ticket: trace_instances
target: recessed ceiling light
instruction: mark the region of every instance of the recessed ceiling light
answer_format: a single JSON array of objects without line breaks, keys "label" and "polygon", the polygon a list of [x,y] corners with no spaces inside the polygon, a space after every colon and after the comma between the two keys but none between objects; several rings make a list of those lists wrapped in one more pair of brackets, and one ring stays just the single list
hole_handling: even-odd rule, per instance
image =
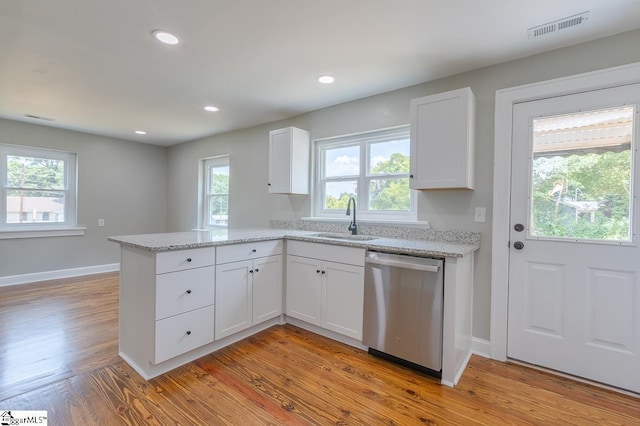
[{"label": "recessed ceiling light", "polygon": [[203,108],[207,111],[212,112],[216,112],[220,109],[214,106],[208,105]]},{"label": "recessed ceiling light", "polygon": [[336,79],[332,76],[330,75],[322,75],[317,78],[318,82],[322,83],[323,84],[330,84],[334,82],[335,80]]},{"label": "recessed ceiling light", "polygon": [[136,130],[135,133],[141,135],[146,135],[146,131]]},{"label": "recessed ceiling light", "polygon": [[152,34],[156,39],[166,44],[173,45],[177,44],[179,43],[179,39],[174,35],[165,31],[160,30],[156,30],[152,32]]}]

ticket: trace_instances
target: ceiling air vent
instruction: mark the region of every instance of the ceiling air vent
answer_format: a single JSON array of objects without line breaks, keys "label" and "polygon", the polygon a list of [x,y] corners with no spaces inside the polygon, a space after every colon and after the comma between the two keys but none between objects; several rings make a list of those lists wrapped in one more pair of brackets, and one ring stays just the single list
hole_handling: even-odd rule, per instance
[{"label": "ceiling air vent", "polygon": [[590,12],[588,11],[582,13],[561,19],[542,25],[534,27],[528,29],[528,35],[529,39],[535,38],[558,31],[565,30],[585,23]]},{"label": "ceiling air vent", "polygon": [[46,117],[39,116],[28,114],[24,114],[24,117],[34,119],[48,121],[55,121],[55,119]]}]

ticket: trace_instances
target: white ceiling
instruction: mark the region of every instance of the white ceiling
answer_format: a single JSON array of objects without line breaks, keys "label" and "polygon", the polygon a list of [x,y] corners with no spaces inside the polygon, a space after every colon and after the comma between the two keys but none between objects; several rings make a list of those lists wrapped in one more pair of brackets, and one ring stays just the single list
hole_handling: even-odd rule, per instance
[{"label": "white ceiling", "polygon": [[[623,32],[640,27],[640,0],[161,0],[0,0],[0,118],[30,122],[142,142],[169,145],[294,116],[305,112],[557,48]],[[590,16],[584,25],[529,40],[526,29],[590,10]],[[162,45],[150,36],[153,29],[163,29],[175,33],[183,42],[176,46]],[[336,83],[320,86],[315,77],[327,73],[336,76]],[[220,112],[208,113],[201,108],[208,103],[220,107]],[[55,120],[45,121],[24,117],[30,114]],[[134,134],[135,129],[148,131],[144,136]]]}]

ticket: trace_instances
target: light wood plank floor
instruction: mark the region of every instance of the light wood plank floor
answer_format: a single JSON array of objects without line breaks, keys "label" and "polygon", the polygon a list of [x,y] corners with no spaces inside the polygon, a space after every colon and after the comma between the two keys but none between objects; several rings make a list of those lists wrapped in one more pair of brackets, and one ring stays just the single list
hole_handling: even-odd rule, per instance
[{"label": "light wood plank floor", "polygon": [[51,425],[263,425],[301,425],[310,424],[359,425],[640,425],[640,399],[605,390],[514,364],[497,362],[474,356],[456,389],[443,387],[434,379],[374,357],[364,352],[289,325],[274,327],[152,380],[145,381],[117,356],[117,320],[118,276],[113,274],[0,288],[0,410],[46,409]]}]

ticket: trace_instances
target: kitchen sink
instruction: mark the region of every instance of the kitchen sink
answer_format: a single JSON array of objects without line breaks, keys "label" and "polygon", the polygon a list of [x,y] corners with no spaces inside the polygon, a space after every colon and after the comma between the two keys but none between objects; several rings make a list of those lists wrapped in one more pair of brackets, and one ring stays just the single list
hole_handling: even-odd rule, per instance
[{"label": "kitchen sink", "polygon": [[380,238],[379,237],[363,235],[355,235],[343,233],[319,233],[315,234],[308,235],[313,237],[333,239],[339,240],[360,241],[368,241]]}]

